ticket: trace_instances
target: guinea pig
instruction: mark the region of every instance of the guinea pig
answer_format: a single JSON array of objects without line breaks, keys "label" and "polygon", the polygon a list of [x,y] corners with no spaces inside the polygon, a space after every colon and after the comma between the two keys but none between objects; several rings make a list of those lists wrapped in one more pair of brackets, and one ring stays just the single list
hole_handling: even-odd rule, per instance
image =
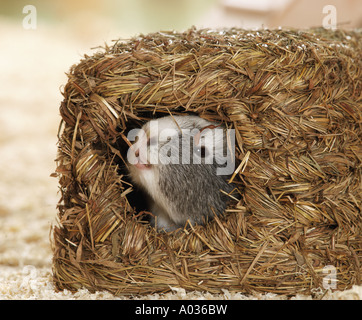
[{"label": "guinea pig", "polygon": [[230,199],[229,195],[236,186],[227,182],[233,172],[234,165],[234,154],[233,150],[234,138],[223,125],[211,122],[197,116],[186,115],[188,116],[168,116],[149,121],[138,130],[129,135],[129,141],[136,141],[129,149],[127,154],[129,173],[132,182],[145,191],[150,199],[150,212],[155,216],[150,221],[158,230],[172,231],[184,227],[188,219],[191,224],[203,224],[209,219],[224,212]]}]

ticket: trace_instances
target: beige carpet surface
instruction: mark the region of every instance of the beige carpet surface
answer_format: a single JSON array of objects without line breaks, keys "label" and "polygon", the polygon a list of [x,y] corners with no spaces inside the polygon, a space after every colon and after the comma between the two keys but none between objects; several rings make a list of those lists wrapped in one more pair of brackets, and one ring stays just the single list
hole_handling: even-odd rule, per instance
[{"label": "beige carpet surface", "polygon": [[[51,264],[52,254],[49,241],[51,226],[56,223],[56,205],[59,199],[56,179],[49,177],[55,168],[57,132],[60,119],[58,110],[61,99],[60,89],[67,81],[65,73],[71,65],[78,62],[89,44],[72,37],[70,31],[56,29],[49,26],[40,26],[35,30],[24,30],[21,24],[0,19],[0,41],[2,49],[0,53],[0,193],[0,299],[115,299],[112,295],[106,292],[91,293],[86,290],[80,290],[76,293],[55,291],[52,282]],[[172,287],[172,292],[165,295],[153,295],[142,297],[146,299],[286,299],[272,294],[248,296],[238,293],[231,294],[226,290],[220,295],[197,292],[187,293],[182,289]],[[362,286],[341,292],[327,293],[322,296],[317,291],[316,296],[325,299],[362,299]],[[312,299],[305,296],[296,296],[295,299]],[[104,43],[102,38],[98,44]]]}]

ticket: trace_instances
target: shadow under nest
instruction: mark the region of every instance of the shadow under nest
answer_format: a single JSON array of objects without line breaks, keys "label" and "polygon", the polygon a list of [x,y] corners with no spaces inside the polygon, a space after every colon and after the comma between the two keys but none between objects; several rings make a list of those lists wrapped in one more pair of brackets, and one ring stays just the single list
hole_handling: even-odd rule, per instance
[{"label": "shadow under nest", "polygon": [[[252,31],[237,29],[219,31],[191,29],[183,33],[163,32],[139,36],[127,41],[118,41],[85,58],[70,70],[60,109],[62,119],[59,135],[56,176],[59,180],[61,198],[58,205],[58,224],[53,231],[53,277],[56,288],[74,290],[84,287],[92,291],[107,290],[117,295],[150,294],[170,291],[174,287],[219,293],[224,289],[246,293],[269,292],[288,295],[326,290],[327,265],[336,269],[336,282],[329,282],[329,288],[343,290],[361,282],[362,260],[361,213],[362,105],[362,36],[360,32],[332,31],[317,29],[307,31],[277,30]],[[238,186],[241,200],[230,205],[224,214],[216,217],[204,226],[196,225],[168,233],[156,232],[144,218],[144,196],[131,185],[124,167],[127,132],[133,128],[140,128],[147,120],[171,114],[196,114],[208,120],[222,122],[236,131],[236,166],[232,181]]]}]

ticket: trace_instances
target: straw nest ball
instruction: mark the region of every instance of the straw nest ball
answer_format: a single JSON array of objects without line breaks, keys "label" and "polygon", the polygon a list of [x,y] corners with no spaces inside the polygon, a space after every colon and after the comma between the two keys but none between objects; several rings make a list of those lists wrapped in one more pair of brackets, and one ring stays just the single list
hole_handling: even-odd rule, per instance
[{"label": "straw nest ball", "polygon": [[[224,289],[246,293],[265,292],[291,295],[329,288],[343,290],[361,282],[362,260],[361,166],[362,156],[362,33],[316,29],[307,31],[277,30],[250,31],[235,29],[219,31],[193,29],[183,33],[163,32],[143,35],[102,48],[70,69],[68,81],[63,90],[56,174],[59,180],[61,198],[58,204],[58,222],[53,231],[53,276],[56,287],[73,291],[83,287],[92,291],[107,290],[117,295],[146,294],[167,292],[172,287],[219,293]],[[127,147],[127,132],[153,118],[186,113],[197,114],[205,119],[222,122],[236,131],[236,168],[231,180],[237,185],[241,200],[230,205],[224,214],[216,217],[206,225],[187,226],[174,232],[158,232],[143,218],[146,214],[142,195],[130,182],[124,169]]]}]

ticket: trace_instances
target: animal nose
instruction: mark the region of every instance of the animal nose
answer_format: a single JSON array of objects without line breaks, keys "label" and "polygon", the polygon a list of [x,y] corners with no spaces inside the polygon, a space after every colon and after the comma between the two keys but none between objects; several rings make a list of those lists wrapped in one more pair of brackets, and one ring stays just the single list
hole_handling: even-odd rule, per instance
[{"label": "animal nose", "polygon": [[138,157],[139,157],[139,150],[138,148],[135,152],[135,156]]}]

